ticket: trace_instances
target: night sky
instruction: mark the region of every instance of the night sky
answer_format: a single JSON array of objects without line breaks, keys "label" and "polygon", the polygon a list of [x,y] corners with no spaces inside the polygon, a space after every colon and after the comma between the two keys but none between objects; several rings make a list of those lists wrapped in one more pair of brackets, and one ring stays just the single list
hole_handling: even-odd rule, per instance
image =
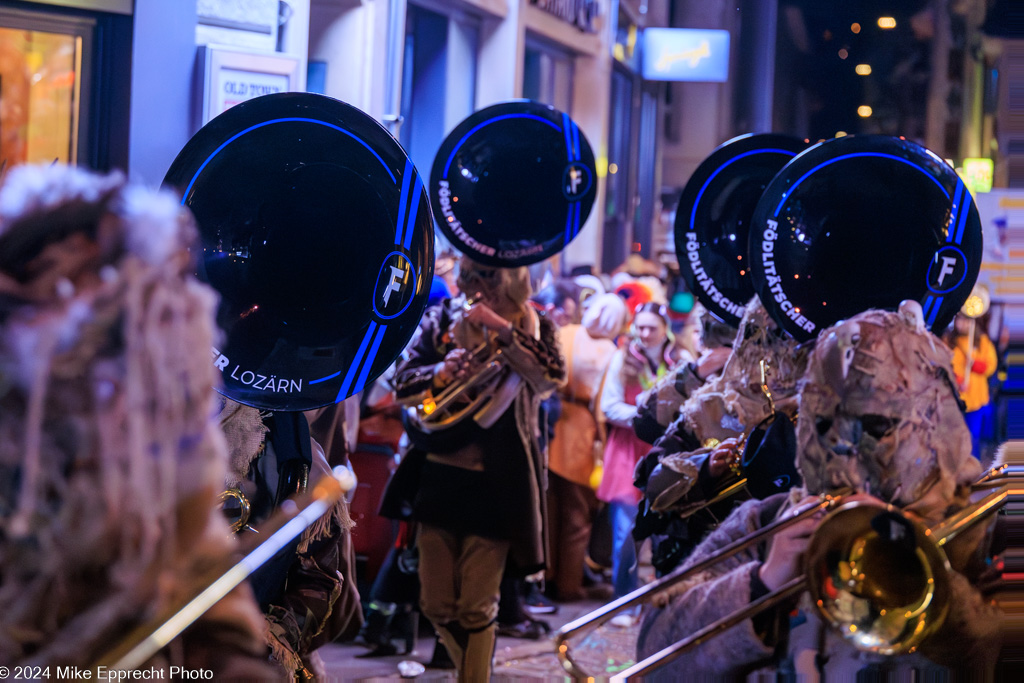
[{"label": "night sky", "polygon": [[[839,131],[850,133],[883,133],[918,138],[923,137],[931,61],[931,38],[935,28],[925,0],[782,0],[779,9],[779,61],[777,77],[784,90],[782,97],[793,96],[797,88],[805,106],[807,133],[811,139],[831,138]],[[894,17],[897,27],[885,30],[878,26],[878,17]],[[869,76],[858,75],[855,71],[857,64],[869,64],[872,71]],[[860,105],[869,105],[874,112],[867,119],[859,116],[857,110]],[[854,32],[854,23],[859,24],[859,32]]]}]

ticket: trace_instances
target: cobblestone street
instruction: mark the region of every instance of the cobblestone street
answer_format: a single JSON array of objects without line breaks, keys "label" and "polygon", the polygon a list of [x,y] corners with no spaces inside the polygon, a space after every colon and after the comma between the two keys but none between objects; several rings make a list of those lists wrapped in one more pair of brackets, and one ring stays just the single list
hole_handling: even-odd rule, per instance
[{"label": "cobblestone street", "polygon": [[[401,679],[397,664],[409,660],[425,663],[429,661],[434,645],[434,639],[428,628],[421,626],[414,651],[408,655],[363,659],[355,658],[368,650],[357,644],[348,643],[327,645],[319,650],[333,681],[363,681]],[[498,637],[493,680],[515,681],[536,680],[568,680],[554,653],[554,640],[549,636],[539,640],[528,640],[505,637]],[[633,664],[638,624],[628,628],[604,626],[583,640],[575,639],[572,644],[575,657],[588,673],[595,675],[607,675]],[[561,605],[557,614],[539,616],[550,625],[553,632],[566,623],[601,606],[601,602],[588,601]],[[440,681],[455,680],[454,671],[428,669],[417,678],[421,680]]]}]

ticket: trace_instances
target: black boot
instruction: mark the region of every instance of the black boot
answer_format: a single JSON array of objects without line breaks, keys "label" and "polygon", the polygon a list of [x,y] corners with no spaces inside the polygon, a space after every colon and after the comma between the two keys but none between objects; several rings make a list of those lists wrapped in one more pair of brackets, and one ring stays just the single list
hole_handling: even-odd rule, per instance
[{"label": "black boot", "polygon": [[411,605],[399,606],[392,620],[390,627],[390,634],[393,639],[402,639],[404,646],[404,650],[400,654],[407,655],[412,653],[415,647],[418,634],[419,620],[419,613],[413,610]]},{"label": "black boot", "polygon": [[398,651],[391,642],[391,626],[395,613],[395,605],[390,603],[381,604],[374,602],[370,606],[366,621],[360,633],[360,637],[364,644],[371,649],[367,652],[355,656],[358,658],[366,658],[396,655]]},{"label": "black boot", "polygon": [[430,660],[425,666],[432,669],[454,670],[456,667],[447,649],[438,634],[435,638],[435,643],[432,656]]}]

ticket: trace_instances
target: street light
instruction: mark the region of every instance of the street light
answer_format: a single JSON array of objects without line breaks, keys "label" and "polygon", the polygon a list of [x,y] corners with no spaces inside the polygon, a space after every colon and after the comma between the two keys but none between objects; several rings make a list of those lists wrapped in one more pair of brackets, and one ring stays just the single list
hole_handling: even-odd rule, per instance
[{"label": "street light", "polygon": [[866,76],[872,74],[872,67],[868,64],[858,64],[855,68],[855,72],[857,75]]},{"label": "street light", "polygon": [[873,111],[871,107],[867,105],[862,105],[858,107],[857,112],[860,117],[865,118],[872,116]]},{"label": "street light", "polygon": [[880,17],[877,22],[878,26],[883,29],[891,29],[896,27],[896,20],[892,17]]}]

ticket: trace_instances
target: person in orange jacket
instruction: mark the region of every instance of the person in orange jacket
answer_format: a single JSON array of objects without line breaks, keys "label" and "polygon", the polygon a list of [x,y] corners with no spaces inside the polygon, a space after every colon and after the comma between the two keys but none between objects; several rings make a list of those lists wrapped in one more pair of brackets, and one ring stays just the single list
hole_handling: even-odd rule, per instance
[{"label": "person in orange jacket", "polygon": [[980,436],[984,410],[990,403],[988,379],[995,373],[998,364],[996,348],[986,333],[985,317],[976,320],[958,312],[951,332],[946,336],[946,341],[953,350],[953,367],[960,396],[965,405],[965,418],[972,435],[972,453],[980,460]]}]

